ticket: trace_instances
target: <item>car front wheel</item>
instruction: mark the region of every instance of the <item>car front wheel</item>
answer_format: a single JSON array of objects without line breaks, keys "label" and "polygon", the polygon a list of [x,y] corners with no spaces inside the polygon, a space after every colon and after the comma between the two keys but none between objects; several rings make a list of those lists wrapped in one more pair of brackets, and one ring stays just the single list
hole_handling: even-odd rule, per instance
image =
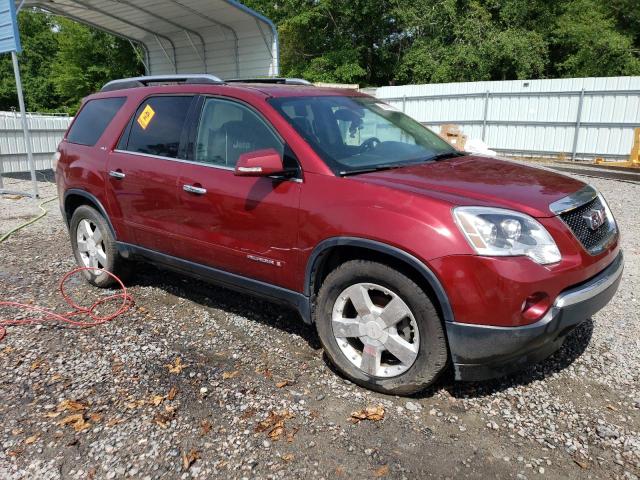
[{"label": "car front wheel", "polygon": [[405,275],[386,265],[369,261],[355,260],[344,263],[328,275],[318,293],[314,317],[321,341],[329,358],[340,372],[354,382],[367,388],[389,394],[410,394],[422,390],[434,382],[446,365],[448,356],[442,323],[433,304],[428,296],[418,285]]}]

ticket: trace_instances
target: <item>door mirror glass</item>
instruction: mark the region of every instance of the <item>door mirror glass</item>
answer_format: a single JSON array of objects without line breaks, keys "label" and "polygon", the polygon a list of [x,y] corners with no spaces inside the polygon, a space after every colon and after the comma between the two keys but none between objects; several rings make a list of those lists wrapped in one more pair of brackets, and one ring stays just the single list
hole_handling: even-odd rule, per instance
[{"label": "door mirror glass", "polygon": [[278,174],[284,171],[282,156],[275,148],[268,148],[244,153],[239,156],[235,169],[235,175],[240,176],[263,177]]}]

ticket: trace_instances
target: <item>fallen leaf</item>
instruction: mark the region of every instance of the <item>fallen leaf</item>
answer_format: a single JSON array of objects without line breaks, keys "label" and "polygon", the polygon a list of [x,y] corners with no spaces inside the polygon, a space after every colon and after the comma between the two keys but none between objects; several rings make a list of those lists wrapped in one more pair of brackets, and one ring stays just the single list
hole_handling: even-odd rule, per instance
[{"label": "fallen leaf", "polygon": [[612,405],[607,405],[606,408],[608,408],[610,410],[614,411],[618,411],[618,409]]},{"label": "fallen leaf", "polygon": [[62,412],[66,411],[77,412],[86,410],[87,405],[77,401],[67,399],[60,402],[56,409],[58,412]]},{"label": "fallen leaf", "polygon": [[345,472],[345,471],[344,467],[340,466],[339,466],[337,467],[336,468],[336,475],[339,476],[344,476]]},{"label": "fallen leaf", "polygon": [[200,453],[197,451],[192,449],[191,451],[187,453],[183,452],[182,456],[183,466],[183,470],[188,470],[193,464],[196,460],[200,458]]},{"label": "fallen leaf", "polygon": [[27,445],[29,445],[35,443],[38,439],[39,438],[38,435],[34,435],[27,438],[24,443]]},{"label": "fallen leaf", "polygon": [[574,458],[573,461],[579,466],[583,469],[587,469],[589,466],[587,462],[579,460]]},{"label": "fallen leaf", "polygon": [[225,372],[224,371],[222,376],[223,380],[225,380],[235,378],[239,373],[239,371],[238,370],[234,370],[236,371]]},{"label": "fallen leaf", "polygon": [[172,402],[175,398],[178,392],[178,390],[174,385],[169,391],[167,395],[167,399]]},{"label": "fallen leaf", "polygon": [[364,409],[357,411],[351,413],[351,419],[353,423],[357,423],[363,420],[378,421],[382,420],[384,418],[385,412],[384,408],[381,404],[376,406],[369,406]]},{"label": "fallen leaf", "polygon": [[124,422],[125,420],[123,419],[111,418],[106,424],[107,427],[112,427]]},{"label": "fallen leaf", "polygon": [[294,455],[291,453],[289,453],[284,455],[283,454],[282,459],[283,461],[288,462],[292,461],[294,459]]},{"label": "fallen leaf", "polygon": [[159,426],[166,429],[174,418],[175,414],[176,407],[168,406],[170,405],[165,405],[165,412],[156,414],[153,418],[153,422]]},{"label": "fallen leaf", "polygon": [[374,476],[378,478],[385,476],[389,473],[389,466],[387,465],[383,465],[374,471]]},{"label": "fallen leaf", "polygon": [[212,427],[211,423],[207,420],[203,420],[201,423],[201,426],[203,435],[205,435],[209,433],[212,429]]},{"label": "fallen leaf", "polygon": [[150,398],[149,403],[154,405],[155,406],[159,406],[164,400],[164,396],[160,395],[155,395]]},{"label": "fallen leaf", "polygon": [[40,360],[38,359],[31,364],[30,370],[33,371],[45,364]]},{"label": "fallen leaf", "polygon": [[103,417],[103,415],[98,413],[91,413],[89,416],[89,417],[92,421],[96,423],[101,421]]},{"label": "fallen leaf", "polygon": [[269,431],[268,436],[272,441],[278,441],[284,431],[284,421],[282,420],[275,424],[273,428]]},{"label": "fallen leaf", "polygon": [[90,428],[91,424],[85,421],[84,417],[82,413],[78,413],[66,417],[57,423],[60,425],[71,425],[76,432],[80,432],[89,428]]},{"label": "fallen leaf", "polygon": [[170,373],[179,374],[187,367],[183,364],[181,359],[180,357],[176,357],[173,364],[167,364],[166,367],[169,371]]},{"label": "fallen leaf", "polygon": [[289,385],[289,380],[285,380],[278,382],[275,384],[277,388],[282,388],[288,385]]},{"label": "fallen leaf", "polygon": [[62,379],[62,375],[58,374],[54,374],[51,378],[51,382],[56,382]]},{"label": "fallen leaf", "polygon": [[258,423],[255,428],[255,431],[259,433],[264,431],[271,430],[275,427],[281,422],[287,419],[293,418],[295,415],[288,410],[278,411],[279,412],[270,411],[266,419],[259,422]]},{"label": "fallen leaf", "polygon": [[9,450],[7,451],[7,455],[12,457],[16,457],[22,454],[24,450],[21,448],[17,448],[15,449]]},{"label": "fallen leaf", "polygon": [[287,442],[291,443],[292,442],[293,442],[294,437],[297,433],[299,431],[299,427],[295,427],[294,429],[290,431],[287,435]]}]

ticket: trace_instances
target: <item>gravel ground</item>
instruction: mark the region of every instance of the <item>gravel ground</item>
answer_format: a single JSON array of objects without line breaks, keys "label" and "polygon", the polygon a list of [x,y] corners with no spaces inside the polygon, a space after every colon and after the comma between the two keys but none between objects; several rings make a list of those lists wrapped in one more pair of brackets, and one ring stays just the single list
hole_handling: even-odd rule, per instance
[{"label": "gravel ground", "polygon": [[[606,195],[621,227],[627,264],[620,291],[609,305],[571,335],[556,355],[523,373],[494,382],[455,384],[448,374],[430,390],[412,398],[389,397],[363,390],[335,374],[325,361],[314,330],[306,326],[290,310],[145,265],[129,285],[136,307],[110,324],[83,330],[47,326],[10,327],[0,347],[0,479],[113,478],[431,478],[637,478],[640,473],[640,317],[638,308],[640,287],[640,223],[636,214],[640,186],[611,180],[587,179]],[[28,302],[65,311],[56,289],[60,277],[74,266],[67,234],[55,202],[48,205],[50,215],[0,244],[0,299]],[[0,234],[39,211],[32,200],[0,196]],[[78,298],[91,299],[108,294],[77,281],[71,285]],[[370,411],[370,418],[356,422],[351,412],[380,406]],[[41,183],[44,199],[56,194],[53,184]],[[7,179],[10,188],[28,188],[28,183]],[[19,313],[0,310],[0,317],[18,318]]]}]

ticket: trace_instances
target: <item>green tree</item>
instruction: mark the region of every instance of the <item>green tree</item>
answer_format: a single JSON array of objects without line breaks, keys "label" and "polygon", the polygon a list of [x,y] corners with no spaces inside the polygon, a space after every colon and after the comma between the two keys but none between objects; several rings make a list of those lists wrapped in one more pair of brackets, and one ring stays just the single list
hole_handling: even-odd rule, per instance
[{"label": "green tree", "polygon": [[249,6],[265,14],[277,22],[281,41],[281,70],[288,76],[301,76],[313,81],[374,84],[385,83],[392,74],[399,60],[402,31],[393,14],[393,2],[388,0],[354,0],[347,2],[340,0],[283,0],[275,2],[264,0],[250,0],[244,2]]},{"label": "green tree", "polygon": [[616,21],[604,3],[596,0],[574,0],[566,4],[563,14],[558,17],[553,34],[553,73],[561,77],[612,76],[640,74],[640,59],[637,49],[634,49],[632,36],[616,29]]},{"label": "green tree", "polygon": [[82,98],[87,95],[100,89],[103,84],[112,79],[143,74],[143,69],[133,48],[129,42],[114,36],[82,25],[76,22],[63,18],[57,18],[58,30],[57,35],[58,49],[53,61],[52,70],[54,87],[63,108],[72,112],[76,110]]},{"label": "green tree", "polygon": [[[28,11],[24,11],[19,14],[19,27],[23,52],[19,55],[19,59],[26,109],[33,111],[46,111],[55,110],[59,104],[59,99],[54,90],[51,72],[52,60],[55,56],[58,49],[55,30],[55,23],[52,17]],[[18,103],[12,63],[10,54],[6,53],[0,56],[0,110],[18,109]]]}]

